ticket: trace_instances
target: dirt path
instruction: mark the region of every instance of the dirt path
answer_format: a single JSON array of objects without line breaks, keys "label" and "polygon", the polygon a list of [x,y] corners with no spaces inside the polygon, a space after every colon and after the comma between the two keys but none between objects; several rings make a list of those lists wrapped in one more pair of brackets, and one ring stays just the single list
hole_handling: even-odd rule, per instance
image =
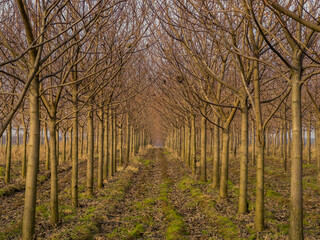
[{"label": "dirt path", "polygon": [[191,195],[179,190],[178,185],[179,181],[184,177],[183,167],[179,161],[175,160],[169,160],[163,149],[157,148],[153,148],[148,151],[148,153],[139,160],[143,164],[140,168],[139,171],[132,180],[131,186],[127,191],[123,200],[118,203],[115,211],[110,214],[107,222],[104,222],[101,227],[101,232],[94,237],[97,239],[132,239],[136,238],[143,239],[210,239],[215,236],[213,239],[219,239],[213,232],[212,223],[200,214],[197,204],[188,205],[188,201],[190,202]]}]

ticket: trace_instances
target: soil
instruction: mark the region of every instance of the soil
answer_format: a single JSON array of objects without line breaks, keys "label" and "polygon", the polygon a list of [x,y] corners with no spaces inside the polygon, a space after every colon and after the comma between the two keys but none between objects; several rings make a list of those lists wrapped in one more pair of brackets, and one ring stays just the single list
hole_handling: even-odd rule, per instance
[{"label": "soil", "polygon": [[[249,182],[248,186],[249,202],[249,212],[245,214],[237,214],[237,208],[239,192],[239,160],[235,155],[230,160],[230,170],[228,188],[228,199],[219,199],[219,193],[217,189],[212,189],[210,179],[212,166],[212,162],[209,154],[208,163],[208,182],[202,182],[198,180],[198,174],[192,175],[189,168],[175,156],[162,148],[149,148],[140,153],[126,168],[120,167],[114,177],[110,178],[104,182],[104,188],[100,190],[95,189],[92,199],[85,196],[85,184],[86,168],[85,159],[81,160],[79,166],[79,208],[73,209],[71,205],[71,169],[68,163],[59,167],[59,206],[60,222],[56,227],[50,223],[50,177],[44,178],[38,185],[37,208],[37,222],[36,229],[37,239],[209,239],[288,239],[290,173],[281,170],[281,163],[277,158],[267,157],[265,171],[265,220],[266,230],[260,233],[254,232],[254,206],[255,172],[254,164],[249,164]],[[313,165],[305,164],[304,169],[304,227],[305,239],[320,239],[320,188],[315,177],[316,173]],[[22,218],[24,189],[20,187],[19,191],[14,191],[0,197],[0,239],[19,239],[21,235],[21,222]],[[21,181],[15,180],[12,184],[21,184]],[[45,176],[45,172],[40,172],[39,176]]]}]

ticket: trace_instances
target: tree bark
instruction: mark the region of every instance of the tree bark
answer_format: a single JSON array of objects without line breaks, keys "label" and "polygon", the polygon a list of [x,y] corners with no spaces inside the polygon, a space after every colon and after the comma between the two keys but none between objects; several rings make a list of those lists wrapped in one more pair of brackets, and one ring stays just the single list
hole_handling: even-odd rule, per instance
[{"label": "tree bark", "polygon": [[114,160],[113,165],[113,173],[116,173],[117,171],[117,131],[116,118],[117,120],[116,114],[114,114],[113,119],[113,162]]},{"label": "tree bark", "polygon": [[131,145],[130,143],[131,147],[130,149],[131,151],[131,156],[134,157],[134,130],[133,126],[132,125],[130,129],[131,133],[130,137],[131,136],[130,142],[131,140]]},{"label": "tree bark", "polygon": [[98,147],[98,189],[101,189],[103,186],[103,159],[104,141],[104,128],[103,130],[104,118],[103,108],[102,106],[99,110],[99,133],[98,140],[99,138]]},{"label": "tree bark", "polygon": [[44,135],[45,139],[46,153],[45,169],[45,170],[49,170],[50,166],[50,149],[48,137],[48,132],[47,123],[45,123],[44,132],[45,130]]},{"label": "tree bark", "polygon": [[282,139],[282,143],[283,151],[282,149],[283,155],[283,168],[286,173],[287,169],[287,128],[286,115],[283,120],[283,124],[282,128],[283,128],[282,134],[283,134]]},{"label": "tree bark", "polygon": [[71,128],[69,132],[69,140],[68,138],[69,142],[69,158],[72,162],[72,158],[73,152],[72,153],[73,148],[72,150],[73,142],[73,129]]},{"label": "tree bark", "polygon": [[316,124],[316,140],[315,144],[317,156],[317,172],[318,182],[320,182],[320,120],[319,118]]},{"label": "tree bark", "polygon": [[93,180],[94,152],[94,135],[93,118],[93,114],[92,105],[91,108],[88,112],[87,119],[87,134],[88,142],[87,140],[88,152],[87,164],[86,187],[86,194],[88,197],[92,197],[93,195]]},{"label": "tree bark", "polygon": [[29,99],[30,127],[29,146],[29,150],[27,168],[25,195],[24,206],[23,219],[22,236],[23,240],[31,240],[34,238],[35,230],[35,211],[36,203],[37,181],[37,177],[39,161],[40,135],[39,105],[39,84],[38,79],[36,76],[32,81],[29,90]]},{"label": "tree bark", "polygon": [[247,97],[241,101],[241,150],[240,171],[240,176],[239,197],[239,213],[246,213],[248,212],[247,191],[248,169],[247,167],[248,163],[248,114]]},{"label": "tree bark", "polygon": [[256,197],[255,222],[255,227],[257,231],[262,231],[264,228],[264,149],[264,145],[263,132],[257,134],[257,136],[261,136],[262,137],[257,137],[257,161],[256,192]]},{"label": "tree bark", "polygon": [[109,115],[110,131],[110,151],[109,168],[109,177],[112,177],[114,173],[113,171],[114,167],[113,169],[114,160],[113,147],[114,144],[113,137],[114,139],[113,126],[114,128],[113,124],[113,120],[112,111],[110,108]]},{"label": "tree bark", "polygon": [[185,148],[186,150],[185,141],[186,143],[185,138],[186,138],[185,133],[185,126],[183,126],[185,125],[181,126],[182,140],[182,153],[181,160],[184,161],[185,161],[185,157],[186,159],[185,155],[186,151]]},{"label": "tree bark", "polygon": [[56,141],[56,154],[57,164],[59,167],[60,158],[59,160],[60,156],[59,139],[59,129],[57,125],[56,128],[56,135],[55,133]]},{"label": "tree bark", "polygon": [[56,116],[55,118],[56,114],[55,112],[50,114],[53,115],[50,117],[49,124],[50,138],[49,142],[50,148],[49,146],[50,152],[51,176],[51,187],[50,200],[51,220],[52,224],[56,225],[58,222],[58,217],[59,219],[58,212],[58,175],[57,168],[56,147]]},{"label": "tree bark", "polygon": [[[118,133],[119,137],[118,145],[119,153],[119,162],[122,167],[123,165],[123,130],[121,125],[119,128],[119,135]],[[143,148],[143,143],[142,141],[141,147],[142,145],[142,150]],[[142,140],[143,141],[143,137]]]},{"label": "tree bark", "polygon": [[130,130],[129,119],[129,115],[127,112],[127,130],[126,139],[127,143],[126,152],[126,164],[127,166],[130,160]]},{"label": "tree bark", "polygon": [[303,239],[303,209],[302,202],[303,204],[302,189],[302,140],[301,138],[302,134],[301,111],[301,87],[300,83],[301,77],[301,63],[298,59],[294,59],[294,65],[296,70],[292,71],[291,85],[292,87],[292,98],[291,102],[292,110],[292,149],[291,172],[291,180],[290,203],[290,224],[289,233],[290,239]]},{"label": "tree bark", "polygon": [[28,131],[26,125],[24,125],[23,140],[23,148],[22,165],[22,178],[25,179],[26,177],[26,173],[27,157],[27,137]]},{"label": "tree bark", "polygon": [[81,126],[81,143],[80,152],[81,156],[83,156],[84,142],[84,126]]},{"label": "tree bark", "polygon": [[[73,117],[72,138],[71,144],[72,148],[72,178],[71,184],[72,202],[72,207],[77,208],[79,204],[78,201],[78,139],[79,141],[78,134],[78,128],[79,124],[78,115],[78,87],[76,83],[74,87],[73,85],[72,93],[73,103],[73,113],[74,111]],[[76,80],[76,76],[74,76],[75,81]],[[76,75],[76,72],[73,73]]]},{"label": "tree bark", "polygon": [[[269,129],[267,128],[265,132],[265,152],[266,156],[269,156]],[[284,134],[286,134],[285,132]]]},{"label": "tree bark", "polygon": [[307,161],[310,165],[311,163],[311,112],[310,114],[310,118],[308,122],[307,133],[307,152],[306,150],[307,154]]},{"label": "tree bark", "polygon": [[[220,140],[219,127],[214,125],[213,130],[213,145],[214,143],[213,150],[213,167],[212,186],[213,188],[217,188],[218,186],[219,178],[219,174],[220,156]],[[216,121],[217,125],[219,125],[219,118],[216,117]]]},{"label": "tree bark", "polygon": [[221,165],[220,185],[220,190],[219,194],[221,198],[227,198],[227,194],[228,174],[228,170],[229,150],[229,128],[224,128],[223,131],[222,135],[223,139]]},{"label": "tree bark", "polygon": [[6,166],[5,179],[5,183],[10,183],[11,179],[11,163],[12,145],[12,124],[11,121],[8,125],[7,130],[7,141],[6,158]]},{"label": "tree bark", "polygon": [[104,131],[104,144],[105,142],[104,150],[105,148],[104,156],[104,160],[103,165],[104,163],[103,174],[103,178],[106,179],[108,178],[108,174],[109,158],[109,144],[110,146],[109,139],[109,129],[108,114],[104,114],[106,115],[104,119],[105,128]]},{"label": "tree bark", "polygon": [[63,146],[62,155],[62,160],[65,164],[66,160],[66,137],[67,131],[63,131],[63,135],[62,138],[63,136],[62,142]]},{"label": "tree bark", "polygon": [[207,180],[207,172],[206,154],[207,136],[207,121],[205,117],[202,117],[201,120],[201,149],[200,168],[200,180],[204,182],[208,181]]},{"label": "tree bark", "polygon": [[195,123],[195,116],[193,113],[191,116],[191,138],[190,142],[191,148],[191,154],[190,159],[191,157],[192,173],[195,174],[196,172],[196,140]]},{"label": "tree bark", "polygon": [[256,153],[255,144],[256,140],[255,139],[255,132],[254,123],[252,123],[252,133],[251,131],[252,137],[252,151],[251,149],[252,153],[251,159],[251,163],[254,167],[255,161],[255,151]]}]

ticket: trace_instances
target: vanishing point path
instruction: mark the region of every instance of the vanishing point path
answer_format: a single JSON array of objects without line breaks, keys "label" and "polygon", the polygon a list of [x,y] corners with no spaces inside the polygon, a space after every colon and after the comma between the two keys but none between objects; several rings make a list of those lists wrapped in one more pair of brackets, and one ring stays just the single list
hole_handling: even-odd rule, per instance
[{"label": "vanishing point path", "polygon": [[100,232],[94,237],[97,239],[223,239],[218,236],[214,223],[210,221],[210,218],[205,216],[200,208],[199,203],[195,197],[193,192],[189,188],[192,181],[190,177],[190,173],[185,172],[183,165],[179,160],[174,158],[162,148],[152,148],[147,150],[146,154],[138,158],[138,164],[134,167],[129,167],[134,173],[128,181],[123,195],[118,198],[115,206],[106,216],[105,220],[101,224],[99,228]]}]

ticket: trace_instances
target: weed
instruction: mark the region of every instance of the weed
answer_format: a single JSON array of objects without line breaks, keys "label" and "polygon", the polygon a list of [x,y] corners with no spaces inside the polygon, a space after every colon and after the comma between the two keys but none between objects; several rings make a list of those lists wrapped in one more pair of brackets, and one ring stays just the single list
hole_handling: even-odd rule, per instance
[{"label": "weed", "polygon": [[151,162],[151,160],[143,159],[138,159],[138,161],[142,163],[146,166],[149,166]]},{"label": "weed", "polygon": [[165,155],[169,155],[171,153],[167,150],[165,150],[164,153]]},{"label": "weed", "polygon": [[14,222],[11,222],[10,227],[8,227],[5,231],[1,232],[0,233],[0,240],[15,239],[19,239],[19,235],[20,237],[22,233],[22,221],[16,222],[12,221]]},{"label": "weed", "polygon": [[273,190],[268,189],[266,195],[266,197],[270,197],[271,198],[276,197],[280,197],[281,199],[282,195],[281,194]]},{"label": "weed", "polygon": [[236,239],[238,236],[238,230],[237,226],[233,223],[231,219],[230,220],[227,216],[223,216],[219,215],[215,217],[217,218],[217,223],[218,224],[221,226],[218,231],[225,239]]},{"label": "weed", "polygon": [[129,232],[129,238],[137,238],[142,237],[140,236],[144,233],[145,229],[144,225],[140,224],[137,224],[133,230]]},{"label": "weed", "polygon": [[38,205],[36,208],[36,212],[41,214],[45,219],[48,219],[50,217],[48,205],[46,204],[41,204],[43,205]]}]

